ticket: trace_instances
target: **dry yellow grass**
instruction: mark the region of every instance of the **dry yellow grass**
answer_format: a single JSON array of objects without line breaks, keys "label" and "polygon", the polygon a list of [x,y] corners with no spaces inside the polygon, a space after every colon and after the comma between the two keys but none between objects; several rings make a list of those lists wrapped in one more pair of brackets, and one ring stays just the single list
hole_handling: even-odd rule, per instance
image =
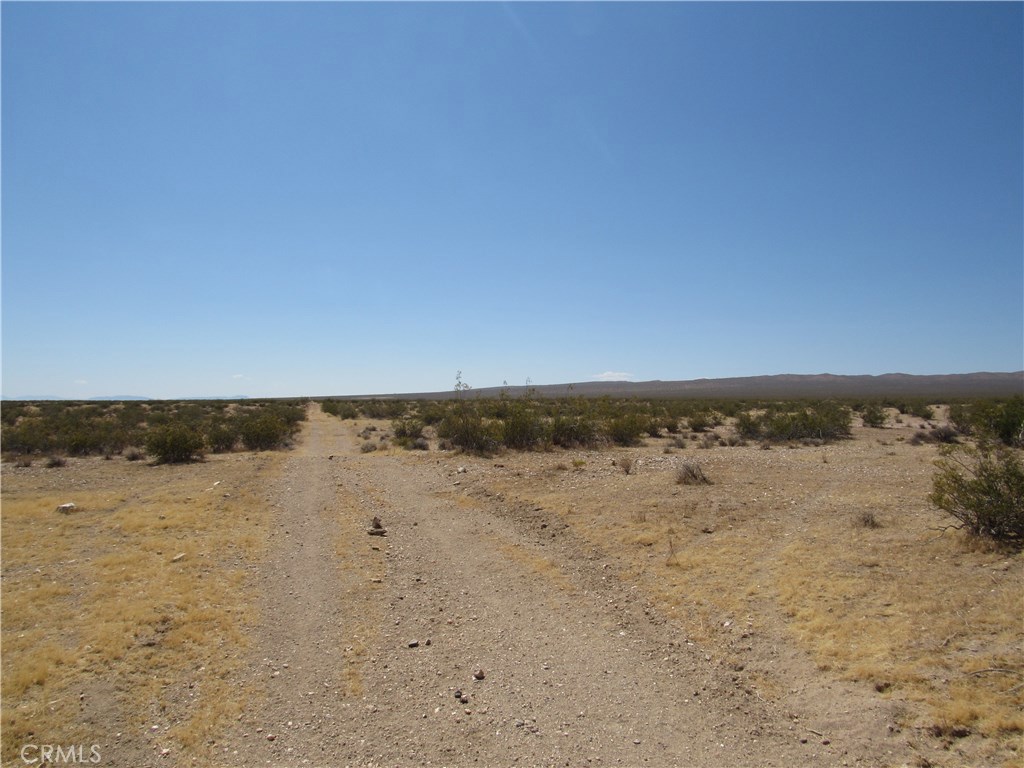
[{"label": "dry yellow grass", "polygon": [[[2,532],[3,760],[15,760],[23,743],[96,744],[109,751],[114,733],[96,733],[90,723],[98,708],[113,708],[124,732],[141,731],[147,722],[168,712],[179,725],[167,735],[184,750],[197,749],[238,711],[238,704],[219,694],[244,642],[251,595],[247,594],[245,567],[262,554],[267,506],[254,496],[257,474],[277,459],[271,456],[228,455],[181,467],[153,467],[121,460],[79,459],[57,469],[4,467]],[[67,515],[54,512],[57,504],[73,501],[79,510]]]}]

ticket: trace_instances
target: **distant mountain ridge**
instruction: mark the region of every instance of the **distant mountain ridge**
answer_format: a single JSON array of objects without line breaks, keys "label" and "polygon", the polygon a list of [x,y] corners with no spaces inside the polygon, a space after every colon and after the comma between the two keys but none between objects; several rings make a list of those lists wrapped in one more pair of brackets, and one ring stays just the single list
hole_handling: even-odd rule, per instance
[{"label": "distant mountain ridge", "polygon": [[[925,375],[891,373],[879,375],[784,374],[744,377],[666,381],[593,381],[563,384],[491,387],[467,390],[466,397],[498,397],[503,393],[511,397],[520,397],[530,392],[542,397],[583,396],[588,397],[701,398],[731,398],[764,399],[848,397],[884,397],[891,396],[940,398],[957,397],[1001,397],[1024,394],[1024,371]],[[317,395],[315,399],[326,397],[345,400],[370,399],[414,399],[443,400],[458,397],[453,390],[436,392],[347,395]],[[84,402],[107,401],[142,401],[162,398],[123,395],[87,398]],[[176,398],[171,400],[247,400],[252,396],[237,395]],[[53,396],[5,397],[5,401],[67,400]],[[281,398],[255,398],[260,399],[291,399],[302,395]]]},{"label": "distant mountain ridge", "polygon": [[[615,382],[586,382],[550,385],[495,387],[468,390],[469,397],[496,397],[503,393],[511,397],[519,397],[531,391],[542,397],[563,397],[567,396],[672,398],[677,397],[710,398],[752,398],[763,399],[809,397],[872,397],[893,396],[918,397],[991,397],[1024,394],[1024,371],[1011,372],[981,372],[962,374],[921,375],[897,373],[877,375],[794,374],[675,381]],[[349,396],[342,399],[391,398],[430,399],[450,399],[458,396],[453,390],[444,392]]]}]

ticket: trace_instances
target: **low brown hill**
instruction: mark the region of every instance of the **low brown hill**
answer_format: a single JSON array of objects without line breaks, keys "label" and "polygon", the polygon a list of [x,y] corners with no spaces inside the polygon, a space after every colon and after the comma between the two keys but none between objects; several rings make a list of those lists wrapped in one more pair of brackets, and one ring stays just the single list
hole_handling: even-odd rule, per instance
[{"label": "low brown hill", "polygon": [[[512,397],[519,397],[529,392],[542,397],[586,396],[592,397],[695,398],[734,398],[767,399],[849,397],[920,397],[940,399],[971,397],[1000,397],[1024,394],[1024,371],[1011,372],[981,372],[964,374],[918,375],[895,373],[879,375],[787,374],[763,376],[675,381],[617,382],[589,382],[532,386],[491,387],[469,390],[468,395],[474,397],[496,397],[504,393]],[[450,399],[457,396],[454,391],[429,393],[386,394],[351,396],[346,399],[388,398],[417,399]]]}]

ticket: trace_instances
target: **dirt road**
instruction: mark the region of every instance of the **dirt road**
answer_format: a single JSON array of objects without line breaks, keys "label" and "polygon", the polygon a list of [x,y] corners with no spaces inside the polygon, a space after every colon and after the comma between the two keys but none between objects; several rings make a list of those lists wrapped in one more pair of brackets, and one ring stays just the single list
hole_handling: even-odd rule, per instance
[{"label": "dirt road", "polygon": [[[658,615],[606,554],[589,547],[544,509],[519,509],[487,491],[470,493],[475,469],[460,467],[458,457],[429,454],[360,454],[352,424],[326,415],[315,405],[298,447],[266,482],[276,518],[270,553],[259,577],[263,594],[246,682],[255,693],[230,736],[215,747],[224,765],[639,765],[670,766],[857,764],[865,758],[803,727]],[[383,538],[366,533],[376,515],[388,532]]]}]

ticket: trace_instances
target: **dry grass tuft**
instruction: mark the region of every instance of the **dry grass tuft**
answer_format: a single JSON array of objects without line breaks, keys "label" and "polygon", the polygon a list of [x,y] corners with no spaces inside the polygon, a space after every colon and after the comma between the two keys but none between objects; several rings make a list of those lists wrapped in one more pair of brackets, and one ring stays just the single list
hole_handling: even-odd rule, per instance
[{"label": "dry grass tuft", "polygon": [[708,479],[700,465],[694,462],[685,462],[679,468],[676,473],[676,483],[682,485],[710,485],[711,481]]}]

